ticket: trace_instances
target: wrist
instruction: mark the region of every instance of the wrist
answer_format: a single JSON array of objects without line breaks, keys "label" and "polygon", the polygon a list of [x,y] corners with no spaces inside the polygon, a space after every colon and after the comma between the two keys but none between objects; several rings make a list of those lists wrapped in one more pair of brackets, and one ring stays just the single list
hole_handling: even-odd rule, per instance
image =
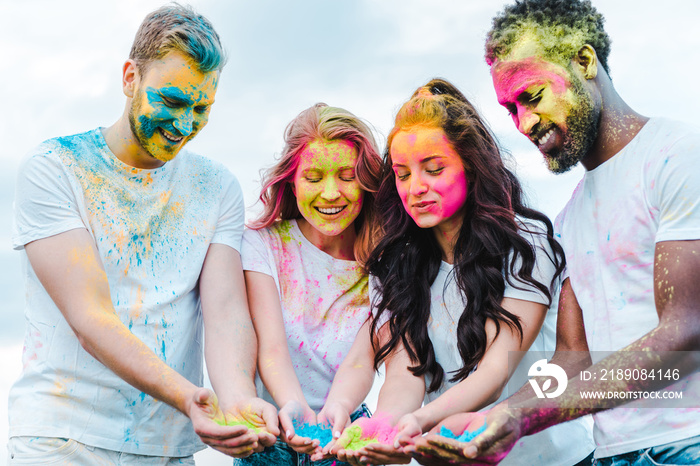
[{"label": "wrist", "polygon": [[426,407],[422,407],[412,413],[412,414],[423,432],[427,432],[433,428],[440,420],[433,420],[428,409]]}]

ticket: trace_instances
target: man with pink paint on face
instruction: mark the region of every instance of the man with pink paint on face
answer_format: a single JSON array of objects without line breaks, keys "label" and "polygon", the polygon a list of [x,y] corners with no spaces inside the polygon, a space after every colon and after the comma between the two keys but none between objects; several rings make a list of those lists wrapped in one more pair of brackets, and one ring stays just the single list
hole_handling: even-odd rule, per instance
[{"label": "man with pink paint on face", "polygon": [[[23,373],[10,391],[10,419],[9,464],[194,464],[193,454],[207,444],[229,456],[246,456],[274,442],[278,431],[275,407],[256,397],[254,383],[256,339],[248,311],[240,255],[244,210],[241,189],[235,177],[222,166],[183,148],[206,124],[225,58],[218,35],[208,20],[190,9],[173,3],[149,14],[137,32],[130,56],[123,67],[122,86],[127,99],[123,115],[111,126],[44,142],[24,159],[18,176],[13,244],[24,253],[27,286],[26,329]],[[203,387],[203,350],[216,394]]]},{"label": "man with pink paint on face", "polygon": [[[603,28],[603,17],[585,0],[524,0],[506,8],[494,21],[486,45],[486,56],[499,102],[509,111],[518,130],[539,147],[551,172],[562,173],[580,162],[587,171],[556,222],[556,230],[567,257],[567,273],[560,302],[556,361],[568,368],[570,378],[585,369],[594,374],[627,369],[654,371],[673,369],[659,352],[679,355],[700,350],[700,288],[696,285],[700,270],[700,170],[695,169],[700,142],[699,130],[668,119],[643,117],[628,106],[612,86],[607,63],[611,43]],[[596,465],[700,464],[700,374],[694,362],[680,381],[666,378],[655,385],[633,378],[613,383],[601,380],[585,381],[572,377],[564,394],[545,407],[539,404],[528,384],[512,405],[501,404],[487,413],[487,430],[467,445],[435,436],[421,442],[424,451],[442,459],[425,464],[465,464],[475,457],[481,462],[498,462],[520,437],[587,414],[595,415]],[[660,408],[652,402],[625,407],[622,400],[582,400],[578,391],[633,390],[658,390],[665,387],[686,397],[685,406]],[[467,413],[445,419],[442,425],[462,429],[483,424],[483,416]],[[588,350],[615,352],[606,358],[594,353],[572,366],[565,355],[588,354]]]}]

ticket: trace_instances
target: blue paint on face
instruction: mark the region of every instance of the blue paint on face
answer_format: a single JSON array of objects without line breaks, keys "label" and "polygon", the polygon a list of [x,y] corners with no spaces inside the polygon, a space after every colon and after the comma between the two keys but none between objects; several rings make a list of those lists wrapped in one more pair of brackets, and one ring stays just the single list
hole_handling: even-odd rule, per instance
[{"label": "blue paint on face", "polygon": [[213,103],[218,79],[218,72],[202,73],[196,70],[196,64],[178,52],[171,52],[162,59],[151,64],[139,81],[139,87],[135,89],[129,116],[129,122],[133,133],[138,143],[151,157],[164,162],[171,160],[187,142],[191,139],[206,125],[210,108]]}]

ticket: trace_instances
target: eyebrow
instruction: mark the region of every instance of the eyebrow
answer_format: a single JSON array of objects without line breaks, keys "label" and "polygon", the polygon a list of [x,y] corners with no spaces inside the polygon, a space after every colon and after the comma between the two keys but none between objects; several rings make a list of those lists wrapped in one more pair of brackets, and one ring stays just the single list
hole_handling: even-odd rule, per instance
[{"label": "eyebrow", "polygon": [[[441,159],[445,157],[444,155],[436,154],[432,155],[431,155],[424,158],[419,161],[420,164],[424,164],[434,159]],[[407,165],[395,163],[392,163],[392,167],[404,167]]]}]

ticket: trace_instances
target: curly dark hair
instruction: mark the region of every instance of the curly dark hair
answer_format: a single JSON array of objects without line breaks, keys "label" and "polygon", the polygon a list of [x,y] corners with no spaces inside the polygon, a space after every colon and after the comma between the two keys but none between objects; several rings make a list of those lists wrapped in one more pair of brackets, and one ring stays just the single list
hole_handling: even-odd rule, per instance
[{"label": "curly dark hair", "polygon": [[[453,276],[467,303],[457,324],[458,347],[464,366],[452,375],[452,382],[465,379],[485,354],[487,342],[485,327],[488,318],[495,322],[498,333],[503,324],[518,332],[522,339],[522,328],[518,317],[502,307],[506,282],[519,289],[527,285],[534,286],[551,300],[554,283],[564,267],[564,252],[553,236],[553,226],[547,216],[524,205],[521,186],[514,174],[505,167],[497,141],[474,107],[458,89],[443,79],[433,79],[414,93],[411,99],[400,108],[388,139],[384,159],[381,184],[375,201],[383,235],[370,255],[366,268],[374,277],[380,298],[371,304],[377,309],[371,332],[376,336],[379,324],[388,320],[390,337],[384,344],[375,346],[375,369],[402,342],[415,365],[410,370],[417,376],[430,373],[432,380],[428,389],[433,392],[439,389],[446,373],[437,360],[428,333],[432,285],[440,268],[442,251],[432,230],[418,227],[404,208],[396,187],[390,151],[392,140],[398,131],[418,125],[442,129],[450,143],[462,160],[469,187],[464,208],[464,219],[453,251],[454,263]],[[536,255],[535,247],[525,238],[529,235],[544,235],[555,255],[551,259],[557,270],[552,283],[542,284],[532,277]],[[532,227],[541,223],[541,228]]]},{"label": "curly dark hair", "polygon": [[604,29],[604,17],[594,8],[589,0],[517,0],[514,5],[506,6],[502,12],[493,19],[492,28],[487,34],[485,59],[490,66],[497,58],[508,55],[525,34],[531,33],[543,47],[546,58],[566,67],[572,58],[582,46],[588,44],[594,48],[599,61],[609,75],[609,69],[607,61],[609,56],[611,41]]}]

